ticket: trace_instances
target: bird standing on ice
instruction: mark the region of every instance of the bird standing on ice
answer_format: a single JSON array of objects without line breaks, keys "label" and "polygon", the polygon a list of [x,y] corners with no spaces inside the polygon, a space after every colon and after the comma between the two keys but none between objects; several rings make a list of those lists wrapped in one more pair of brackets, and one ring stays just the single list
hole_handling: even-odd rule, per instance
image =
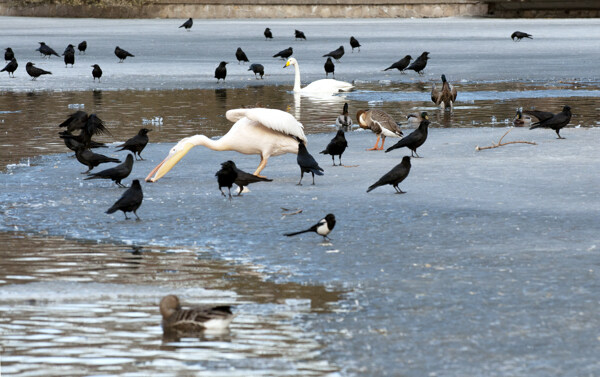
[{"label": "bird standing on ice", "polygon": [[236,151],[243,154],[255,154],[260,155],[261,161],[254,174],[258,176],[265,167],[269,158],[287,153],[298,153],[298,140],[306,142],[302,124],[295,119],[291,114],[280,110],[261,108],[237,109],[227,111],[226,118],[235,123],[228,132],[218,140],[214,140],[202,135],[196,135],[182,139],[171,149],[167,157],[147,175],[146,182],[156,182],[175,166],[193,147],[203,146],[216,151]]}]

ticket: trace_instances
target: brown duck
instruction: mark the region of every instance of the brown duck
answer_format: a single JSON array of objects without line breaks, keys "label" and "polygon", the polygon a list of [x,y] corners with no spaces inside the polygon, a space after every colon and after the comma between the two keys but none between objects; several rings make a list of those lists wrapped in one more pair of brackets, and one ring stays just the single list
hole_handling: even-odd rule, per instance
[{"label": "brown duck", "polygon": [[[357,113],[357,119],[360,127],[364,129],[370,129],[378,136],[374,147],[366,150],[383,150],[386,137],[392,137],[399,138],[403,136],[403,134],[398,125],[390,115],[383,111],[375,109],[370,110],[359,110]],[[381,146],[377,147],[380,139],[382,140]]]},{"label": "brown duck", "polygon": [[441,77],[442,81],[442,88],[440,91],[436,86],[434,82],[433,84],[431,94],[431,99],[435,104],[440,106],[443,109],[447,107],[453,108],[453,104],[456,100],[457,95],[457,91],[455,87],[448,83],[444,74],[443,73]]},{"label": "brown duck", "polygon": [[201,332],[205,330],[222,330],[229,326],[235,316],[231,311],[231,307],[227,305],[218,306],[208,305],[199,306],[188,309],[182,309],[178,297],[174,295],[168,295],[161,299],[159,307],[163,318],[162,325],[164,332],[191,333]]}]

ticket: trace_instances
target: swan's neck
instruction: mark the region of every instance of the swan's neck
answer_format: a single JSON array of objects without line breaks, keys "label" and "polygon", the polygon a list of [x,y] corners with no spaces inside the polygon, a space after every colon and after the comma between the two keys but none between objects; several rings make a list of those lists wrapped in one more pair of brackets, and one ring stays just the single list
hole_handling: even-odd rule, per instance
[{"label": "swan's neck", "polygon": [[295,92],[299,92],[301,91],[301,87],[300,72],[299,68],[297,64],[294,64],[295,74],[295,81],[293,91]]},{"label": "swan's neck", "polygon": [[195,146],[203,146],[216,151],[221,151],[230,150],[225,142],[224,138],[222,136],[219,140],[214,140],[204,135],[196,135],[189,138],[188,142],[192,143]]}]

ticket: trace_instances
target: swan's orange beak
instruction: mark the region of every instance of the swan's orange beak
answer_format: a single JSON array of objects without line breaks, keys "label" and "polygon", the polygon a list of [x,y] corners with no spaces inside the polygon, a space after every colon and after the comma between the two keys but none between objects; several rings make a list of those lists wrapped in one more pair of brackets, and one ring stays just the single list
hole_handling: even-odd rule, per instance
[{"label": "swan's orange beak", "polygon": [[170,171],[189,151],[195,145],[191,143],[185,143],[182,148],[174,152],[169,153],[167,157],[153,169],[145,179],[146,182],[156,182]]},{"label": "swan's orange beak", "polygon": [[284,68],[288,67],[289,65],[290,67],[290,62],[289,59],[283,67]]}]

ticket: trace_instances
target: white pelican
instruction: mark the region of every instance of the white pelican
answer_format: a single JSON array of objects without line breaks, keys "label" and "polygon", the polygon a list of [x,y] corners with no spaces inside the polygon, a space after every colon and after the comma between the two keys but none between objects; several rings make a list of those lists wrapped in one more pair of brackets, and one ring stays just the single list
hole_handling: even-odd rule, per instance
[{"label": "white pelican", "polygon": [[[370,129],[377,134],[377,139],[374,147],[366,150],[383,150],[384,143],[386,137],[402,138],[403,134],[398,125],[390,115],[383,111],[375,109],[365,111],[360,109],[357,113],[357,119],[360,127],[364,129]],[[382,141],[380,148],[377,146],[381,137]]]},{"label": "white pelican", "polygon": [[320,94],[327,94],[331,95],[343,91],[349,91],[353,89],[353,85],[350,83],[332,79],[321,79],[313,82],[303,88],[301,88],[300,70],[299,69],[298,63],[295,58],[289,58],[284,67],[284,68],[293,65],[295,70],[295,81],[293,91],[298,93],[307,94],[315,93]]},{"label": "white pelican", "polygon": [[251,109],[234,109],[226,112],[226,118],[234,123],[229,132],[217,140],[213,140],[203,135],[196,135],[182,139],[171,149],[167,157],[158,165],[152,171],[146,178],[146,182],[155,182],[172,169],[191,148],[198,146],[203,146],[216,151],[235,151],[245,154],[257,154],[261,156],[261,161],[254,174],[258,176],[266,165],[269,157],[290,153],[298,153],[298,141],[307,142],[303,129],[303,125],[290,114],[281,110],[262,108],[253,108]]}]

